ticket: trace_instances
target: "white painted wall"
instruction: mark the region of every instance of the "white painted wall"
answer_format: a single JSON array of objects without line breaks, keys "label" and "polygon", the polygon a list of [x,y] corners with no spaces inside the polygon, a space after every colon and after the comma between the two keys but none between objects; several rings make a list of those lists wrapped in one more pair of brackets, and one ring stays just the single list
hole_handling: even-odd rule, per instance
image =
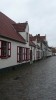
[{"label": "white painted wall", "polygon": [[35,59],[35,47],[31,46],[29,46],[30,48],[31,51],[32,49],[32,61],[36,60]]},{"label": "white painted wall", "polygon": [[[28,44],[24,44],[17,42],[6,39],[2,38],[0,38],[0,40],[2,40],[6,41],[11,42],[11,57],[10,57],[6,59],[1,59],[0,57],[0,69],[3,68],[15,65],[19,64],[17,61],[17,46],[28,47],[28,48],[30,47],[26,45]],[[24,62],[25,64],[25,61]]]},{"label": "white painted wall", "polygon": [[47,57],[52,56],[52,50],[48,48],[47,53]]},{"label": "white painted wall", "polygon": [[29,26],[28,23],[25,29],[25,32],[19,32],[19,33],[26,41],[27,43],[27,32],[28,34],[28,43],[29,41]]},{"label": "white painted wall", "polygon": [[47,49],[46,44],[45,46],[43,42],[42,44],[42,57],[46,57],[47,55]]},{"label": "white painted wall", "polygon": [[[41,59],[42,57],[42,50],[40,49],[38,49],[38,45],[40,48],[41,44],[39,43],[37,43],[37,39],[34,41],[33,41],[36,46],[35,51],[35,60]],[[39,54],[36,53],[39,52]],[[39,58],[36,57],[39,56]]]},{"label": "white painted wall", "polygon": [[[19,32],[20,35],[24,38],[26,42],[26,46],[29,47],[29,25],[27,24],[25,31],[26,32]],[[28,35],[28,42],[27,39],[27,33]]]}]

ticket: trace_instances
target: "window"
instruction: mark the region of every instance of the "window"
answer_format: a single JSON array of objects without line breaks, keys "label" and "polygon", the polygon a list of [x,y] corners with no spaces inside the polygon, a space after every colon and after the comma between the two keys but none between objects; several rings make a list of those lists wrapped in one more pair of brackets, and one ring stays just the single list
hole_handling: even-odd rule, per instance
[{"label": "window", "polygon": [[32,60],[32,50],[30,50],[30,60]]},{"label": "window", "polygon": [[30,49],[29,48],[21,47],[17,46],[17,62],[20,62],[25,61],[30,59]]},{"label": "window", "polygon": [[30,49],[28,48],[26,48],[26,60],[30,60]]},{"label": "window", "polygon": [[17,47],[17,62],[22,62],[23,60],[23,48],[18,46]]},{"label": "window", "polygon": [[25,52],[24,50],[25,54],[24,52],[25,59],[26,61],[26,48],[24,48]]},{"label": "window", "polygon": [[19,47],[17,45],[17,62],[19,62]]},{"label": "window", "polygon": [[0,58],[7,58],[11,56],[11,43],[9,42],[0,40]]},{"label": "window", "polygon": [[23,58],[23,62],[25,58],[24,57],[24,51],[25,53],[24,48],[23,46],[22,50],[23,50],[22,54]]},{"label": "window", "polygon": [[0,59],[1,57],[1,40],[0,42]]}]

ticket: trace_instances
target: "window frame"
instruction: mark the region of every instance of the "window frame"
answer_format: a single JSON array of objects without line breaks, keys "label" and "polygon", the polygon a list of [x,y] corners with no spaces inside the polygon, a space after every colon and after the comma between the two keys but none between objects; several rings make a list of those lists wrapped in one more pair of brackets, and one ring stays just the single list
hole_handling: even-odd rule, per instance
[{"label": "window frame", "polygon": [[[30,48],[22,47],[21,46],[17,46],[17,62],[21,63],[20,62],[27,61],[30,60]],[[20,61],[20,50],[18,51],[18,49],[20,49],[20,47],[22,48],[22,58],[21,58],[21,61]],[[29,51],[27,52],[27,50]],[[28,53],[28,54],[27,54]],[[19,58],[19,59],[18,59]]]},{"label": "window frame", "polygon": [[27,61],[30,60],[30,48],[26,48],[26,59]]},{"label": "window frame", "polygon": [[[0,57],[1,59],[5,59],[11,57],[11,42],[5,41],[5,40],[0,40]],[[3,54],[5,49],[6,50],[6,54]],[[5,42],[6,45],[3,47],[4,44],[2,43]],[[10,47],[9,47],[10,44]],[[9,54],[10,51],[10,54]],[[7,49],[7,50],[6,49]]]}]

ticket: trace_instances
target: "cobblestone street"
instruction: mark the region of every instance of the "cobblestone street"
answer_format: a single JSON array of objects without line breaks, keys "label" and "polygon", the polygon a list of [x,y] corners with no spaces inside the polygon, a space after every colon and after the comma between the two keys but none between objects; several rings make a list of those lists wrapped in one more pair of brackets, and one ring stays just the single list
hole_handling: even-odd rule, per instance
[{"label": "cobblestone street", "polygon": [[56,56],[52,57],[51,57],[44,60],[39,61],[30,65],[26,66],[23,67],[23,66],[13,71],[9,72],[3,76],[1,74],[0,81],[0,100],[56,100]]}]

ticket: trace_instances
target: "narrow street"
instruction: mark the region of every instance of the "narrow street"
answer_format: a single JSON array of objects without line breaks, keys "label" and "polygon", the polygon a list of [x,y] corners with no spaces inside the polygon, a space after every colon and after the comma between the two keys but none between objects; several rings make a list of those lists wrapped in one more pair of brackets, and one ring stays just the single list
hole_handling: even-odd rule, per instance
[{"label": "narrow street", "polygon": [[56,56],[52,57],[51,57],[44,60],[39,61],[30,65],[19,68],[16,70],[9,72],[3,76],[1,74],[0,81],[0,100],[56,100]]}]

